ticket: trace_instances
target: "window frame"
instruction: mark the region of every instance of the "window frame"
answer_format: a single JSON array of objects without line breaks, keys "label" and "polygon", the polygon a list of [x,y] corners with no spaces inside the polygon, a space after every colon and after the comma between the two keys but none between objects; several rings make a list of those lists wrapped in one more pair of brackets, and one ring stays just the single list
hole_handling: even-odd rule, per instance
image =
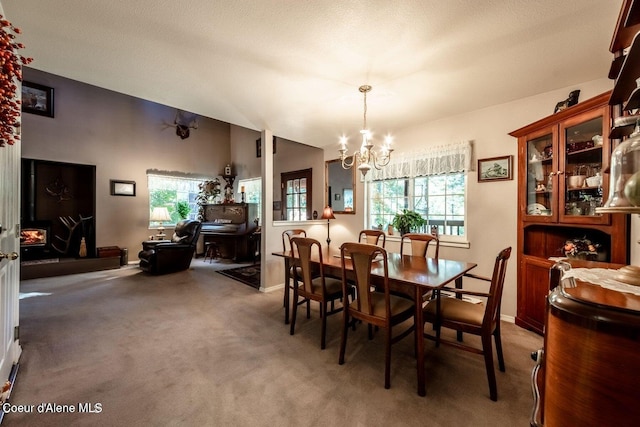
[{"label": "window frame", "polygon": [[[174,173],[165,173],[154,171],[147,171],[147,189],[149,197],[148,203],[149,211],[149,217],[154,207],[163,206],[167,207],[171,215],[176,211],[176,204],[180,201],[186,201],[179,197],[176,197],[172,204],[158,205],[152,205],[153,201],[152,192],[160,190],[174,191],[166,188],[159,189],[152,185],[152,180],[156,179],[181,180],[189,181],[196,188],[190,189],[187,193],[187,201],[191,208],[190,212],[187,219],[198,219],[198,205],[196,201],[196,197],[199,192],[198,185],[203,182],[214,178],[195,176],[189,176],[188,174]],[[148,229],[153,230],[159,228],[159,222],[148,219]],[[180,219],[176,221],[168,221],[161,223],[165,227],[174,227]],[[181,193],[176,188],[176,193]],[[193,202],[191,197],[193,193]]]},{"label": "window frame", "polygon": [[[303,221],[312,219],[311,208],[312,210],[312,189],[313,185],[312,180],[312,168],[307,169],[281,173],[281,217],[284,216],[284,221]],[[292,220],[288,219],[286,213],[289,208],[288,204],[286,182],[291,180],[295,180],[297,179],[306,179],[306,217],[298,220]]]},{"label": "window frame", "polygon": [[[405,181],[405,193],[404,197],[407,202],[407,209],[415,209],[415,180],[430,176],[408,176],[404,178],[393,178],[378,180],[365,181],[365,228],[371,228],[378,225],[372,223],[372,205],[373,201],[371,186],[373,183],[383,181]],[[469,199],[468,188],[469,184],[468,171],[463,171],[459,172],[448,172],[446,175],[460,174],[464,180],[464,233],[461,235],[439,234],[440,243],[446,246],[462,247],[466,248],[470,247],[469,240],[469,222],[468,213]],[[401,239],[400,233],[395,230],[393,235],[387,235],[387,239],[392,241]]]}]

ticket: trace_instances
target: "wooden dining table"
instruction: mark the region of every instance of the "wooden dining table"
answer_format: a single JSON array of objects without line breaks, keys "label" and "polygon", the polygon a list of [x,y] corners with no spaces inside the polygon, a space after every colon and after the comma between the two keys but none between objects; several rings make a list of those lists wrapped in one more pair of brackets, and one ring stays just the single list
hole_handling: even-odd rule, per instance
[{"label": "wooden dining table", "polygon": [[[426,292],[440,289],[448,284],[454,282],[456,288],[461,288],[464,274],[475,268],[478,264],[468,262],[438,258],[428,258],[388,252],[388,272],[389,286],[392,290],[406,294],[416,302],[415,306],[417,371],[418,394],[425,397],[425,378],[423,324],[422,297]],[[290,303],[290,292],[291,268],[296,261],[295,251],[272,252],[272,255],[284,258],[285,268],[285,284],[284,293],[285,323],[289,323]],[[323,263],[322,267],[325,275],[342,278],[342,267],[339,255],[339,247],[325,247],[323,249]],[[375,262],[371,271],[371,279],[374,285],[384,277],[384,268],[382,262]],[[350,260],[346,260],[345,265],[347,272],[347,277],[352,276],[353,272]],[[311,260],[317,264],[320,258],[316,255]]]}]

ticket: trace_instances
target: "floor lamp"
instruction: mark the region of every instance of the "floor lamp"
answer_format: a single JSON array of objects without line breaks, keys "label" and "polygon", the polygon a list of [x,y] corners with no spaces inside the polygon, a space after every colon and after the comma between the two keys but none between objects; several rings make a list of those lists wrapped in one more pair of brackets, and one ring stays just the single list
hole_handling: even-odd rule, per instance
[{"label": "floor lamp", "polygon": [[331,240],[330,238],[329,229],[330,225],[329,221],[332,219],[335,219],[335,217],[332,209],[331,206],[326,206],[323,211],[323,213],[321,219],[326,219],[327,221],[327,244],[329,245]]},{"label": "floor lamp", "polygon": [[156,236],[159,240],[163,240],[165,237],[163,222],[172,220],[166,207],[155,207],[151,213],[150,220],[159,222],[158,230],[158,234]]}]

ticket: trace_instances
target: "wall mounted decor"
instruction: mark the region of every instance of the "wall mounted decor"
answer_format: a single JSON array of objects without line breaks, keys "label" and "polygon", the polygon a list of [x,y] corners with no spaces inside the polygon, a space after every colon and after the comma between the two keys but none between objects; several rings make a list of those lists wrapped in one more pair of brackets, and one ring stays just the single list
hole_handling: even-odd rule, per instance
[{"label": "wall mounted decor", "polygon": [[54,89],[50,87],[35,83],[24,81],[22,85],[22,111],[25,112],[44,116],[54,118],[54,102],[53,104]]},{"label": "wall mounted decor", "polygon": [[[260,158],[262,155],[262,151],[261,138],[258,138],[256,141],[256,157]],[[273,154],[276,154],[276,136],[273,136]]]},{"label": "wall mounted decor", "polygon": [[478,174],[478,182],[487,182],[505,180],[513,180],[513,158],[512,154],[507,156],[503,156],[483,159],[478,159],[478,166],[477,170]]},{"label": "wall mounted decor", "polygon": [[135,181],[110,180],[110,194],[117,196],[136,196],[136,185]]}]

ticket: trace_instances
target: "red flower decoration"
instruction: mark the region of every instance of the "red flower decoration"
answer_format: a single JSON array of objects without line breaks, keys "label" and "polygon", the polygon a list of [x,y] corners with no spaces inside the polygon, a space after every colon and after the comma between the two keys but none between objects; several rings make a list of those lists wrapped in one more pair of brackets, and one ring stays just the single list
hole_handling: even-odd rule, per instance
[{"label": "red flower decoration", "polygon": [[17,51],[24,48],[24,44],[14,42],[15,34],[20,34],[21,31],[0,15],[0,68],[2,71],[0,74],[0,148],[7,144],[12,145],[20,139],[19,135],[15,132],[20,125],[20,101],[18,98],[16,81],[22,81],[22,66],[30,63],[33,59],[19,55]]}]

